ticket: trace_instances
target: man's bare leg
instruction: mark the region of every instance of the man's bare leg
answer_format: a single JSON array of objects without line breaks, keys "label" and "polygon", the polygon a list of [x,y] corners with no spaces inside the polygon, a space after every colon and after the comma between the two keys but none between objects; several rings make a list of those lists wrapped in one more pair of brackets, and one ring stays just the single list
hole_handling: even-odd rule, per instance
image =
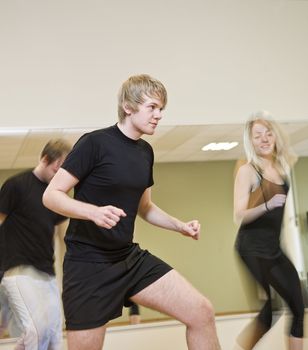
[{"label": "man's bare leg", "polygon": [[164,313],[178,320],[186,325],[187,329],[186,334],[188,350],[219,350],[220,348],[216,332],[214,311],[211,303],[174,269],[166,274],[155,282],[138,293],[131,298],[136,303]]},{"label": "man's bare leg", "polygon": [[68,350],[101,350],[103,346],[105,333],[106,329],[106,325],[100,327],[92,329],[82,330],[75,330],[67,331],[67,338]]}]

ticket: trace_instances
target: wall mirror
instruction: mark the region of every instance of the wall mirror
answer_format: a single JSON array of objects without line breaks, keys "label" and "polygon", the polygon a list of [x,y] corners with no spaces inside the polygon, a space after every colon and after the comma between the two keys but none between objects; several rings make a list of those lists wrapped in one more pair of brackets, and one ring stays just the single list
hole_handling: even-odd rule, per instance
[{"label": "wall mirror", "polygon": [[[237,161],[244,158],[242,143],[243,125],[239,124],[160,126],[152,137],[145,137],[154,147],[156,164],[154,168],[155,182],[153,190],[153,198],[156,203],[170,213],[183,219],[198,218],[203,226],[200,242],[191,241],[152,227],[138,219],[136,226],[136,240],[145,248],[164,259],[178,270],[213,301],[217,313],[243,312],[257,309],[259,305],[255,297],[257,292],[254,284],[235,256],[233,246],[237,229],[232,220],[233,190],[233,173]],[[0,184],[7,178],[23,169],[34,167],[37,163],[40,151],[48,140],[55,137],[64,137],[73,144],[83,133],[93,130],[88,128],[80,129],[0,129]],[[284,123],[284,128],[289,135],[292,146],[300,158],[294,169],[294,189],[296,206],[296,218],[298,222],[305,267],[308,270],[308,231],[307,227],[308,195],[306,175],[308,171],[308,122],[300,122]],[[239,142],[238,146],[229,151],[201,151],[203,146],[212,142]],[[59,282],[61,286],[61,261],[64,251],[63,236],[64,228],[62,228],[61,238],[56,241],[56,268]],[[144,320],[164,318],[166,316],[142,308],[142,316]],[[123,316],[115,322],[127,320],[127,312],[124,310]],[[225,293],[226,289],[231,289],[229,293]]]}]

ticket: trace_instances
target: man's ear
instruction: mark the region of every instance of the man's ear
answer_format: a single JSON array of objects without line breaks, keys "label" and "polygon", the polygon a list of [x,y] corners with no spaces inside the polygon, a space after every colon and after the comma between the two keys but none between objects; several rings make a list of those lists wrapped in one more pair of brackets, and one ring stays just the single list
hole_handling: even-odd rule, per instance
[{"label": "man's ear", "polygon": [[126,115],[130,115],[132,114],[132,110],[130,106],[126,103],[122,103],[124,104],[122,105],[124,112],[125,110]]},{"label": "man's ear", "polygon": [[47,155],[44,155],[40,160],[41,162],[45,164],[46,167],[49,163],[49,160]]}]

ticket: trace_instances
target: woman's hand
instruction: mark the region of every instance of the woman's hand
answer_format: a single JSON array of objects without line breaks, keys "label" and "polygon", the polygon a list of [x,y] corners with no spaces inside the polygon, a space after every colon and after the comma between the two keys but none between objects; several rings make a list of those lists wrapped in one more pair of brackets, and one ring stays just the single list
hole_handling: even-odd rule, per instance
[{"label": "woman's hand", "polygon": [[284,194],[275,194],[270,200],[266,202],[266,208],[269,212],[270,211],[278,207],[282,207],[285,203],[286,201],[286,195]]}]

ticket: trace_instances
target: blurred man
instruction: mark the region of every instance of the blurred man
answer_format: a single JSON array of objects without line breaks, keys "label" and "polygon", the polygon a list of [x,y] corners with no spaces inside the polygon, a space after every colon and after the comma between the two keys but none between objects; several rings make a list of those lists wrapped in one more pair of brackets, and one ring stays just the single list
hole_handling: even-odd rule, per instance
[{"label": "blurred man", "polygon": [[10,178],[3,184],[0,193],[0,237],[2,249],[1,254],[1,269],[4,273],[1,285],[16,319],[21,324],[22,333],[18,340],[16,349],[35,350],[60,350],[62,339],[61,304],[54,269],[54,236],[55,226],[66,218],[47,209],[42,202],[42,196],[48,184],[62,164],[70,149],[69,143],[61,139],[56,139],[48,142],[42,151],[38,165],[32,170],[26,171]]}]

